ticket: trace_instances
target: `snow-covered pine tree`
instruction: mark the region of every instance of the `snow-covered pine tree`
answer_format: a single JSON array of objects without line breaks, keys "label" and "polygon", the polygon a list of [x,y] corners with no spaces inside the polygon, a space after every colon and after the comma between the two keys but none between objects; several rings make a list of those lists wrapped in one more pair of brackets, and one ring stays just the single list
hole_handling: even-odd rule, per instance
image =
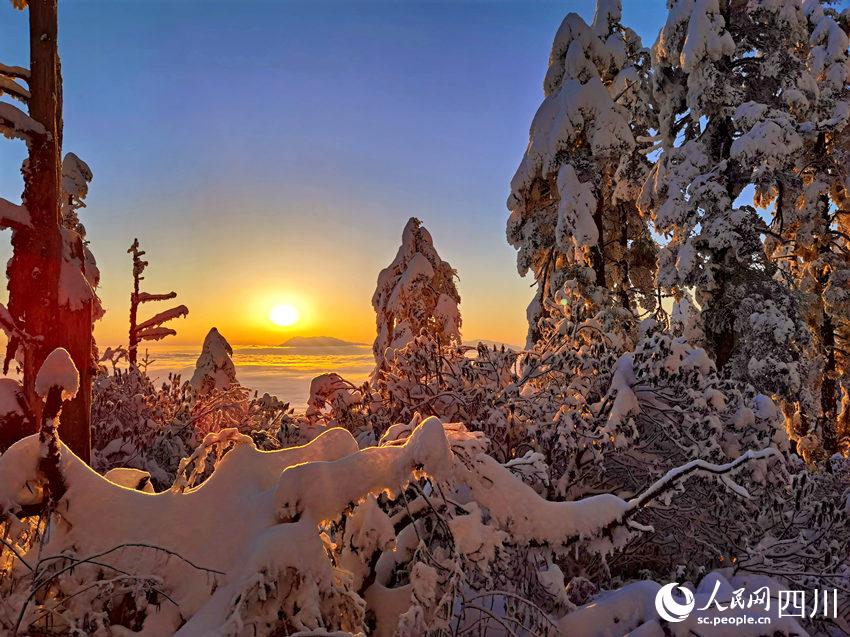
[{"label": "snow-covered pine tree", "polygon": [[[68,235],[76,229],[63,227],[62,217],[63,187],[61,147],[62,141],[62,81],[57,44],[58,22],[57,0],[45,0],[29,5],[29,35],[30,69],[0,64],[0,94],[19,101],[27,107],[27,113],[8,102],[0,102],[0,133],[11,139],[20,139],[28,143],[28,157],[22,169],[24,181],[23,206],[0,198],[0,227],[12,229],[13,254],[7,268],[10,324],[4,327],[9,338],[4,366],[17,357],[22,364],[24,394],[39,421],[42,404],[34,391],[35,375],[48,354],[58,347],[66,347],[72,354],[75,364],[84,374],[83,388],[62,411],[62,426],[66,442],[82,458],[88,461],[90,454],[90,379],[93,368],[91,325],[98,312],[86,274],[93,275],[81,238]],[[29,4],[23,0],[14,0],[13,5],[23,10]]]},{"label": "snow-covered pine tree", "polygon": [[459,309],[460,297],[455,284],[456,271],[437,254],[431,235],[417,218],[411,218],[405,226],[402,236],[402,243],[392,263],[379,273],[376,290],[372,298],[372,305],[376,312],[377,336],[373,345],[376,367],[372,378],[379,379],[389,353],[401,349],[424,331],[442,345],[459,344],[461,320]]},{"label": "snow-covered pine tree", "polygon": [[133,265],[133,290],[130,297],[130,320],[128,357],[130,365],[137,365],[138,345],[144,341],[157,341],[177,334],[176,330],[163,326],[163,324],[174,319],[187,316],[189,311],[185,305],[179,305],[159,313],[139,324],[138,319],[138,309],[140,304],[174,299],[177,295],[174,291],[158,294],[147,293],[140,290],[140,283],[144,278],[142,274],[149,263],[141,258],[145,255],[136,237],[127,252],[132,255]]},{"label": "snow-covered pine tree", "polygon": [[793,56],[800,42],[799,30],[793,25],[801,14],[798,2],[684,0],[673,2],[653,50],[654,97],[659,109],[660,155],[638,201],[642,210],[653,217],[655,229],[669,240],[659,253],[658,283],[679,298],[690,288],[694,289],[704,332],[703,343],[722,373],[752,383],[759,391],[779,396],[792,404],[809,402],[804,381],[807,368],[799,347],[807,337],[793,294],[775,278],[776,266],[765,257],[761,236],[767,228],[753,207],[738,200],[747,185],[767,183],[801,146],[789,103],[798,69]]},{"label": "snow-covered pine tree", "polygon": [[215,327],[212,327],[205,338],[200,356],[197,360],[195,370],[191,379],[190,384],[197,395],[205,394],[217,389],[226,389],[237,383],[235,366],[232,360],[233,351],[231,346]]},{"label": "snow-covered pine tree", "polygon": [[797,290],[811,337],[806,344],[813,371],[808,380],[814,395],[806,411],[795,414],[792,430],[799,438],[803,451],[832,453],[848,443],[849,430],[838,431],[839,407],[848,388],[847,354],[850,335],[850,220],[846,211],[850,197],[850,125],[850,94],[848,90],[848,39],[841,25],[847,21],[829,7],[811,1],[802,8],[790,1],[756,11],[754,18],[770,36],[769,42],[784,37],[792,46],[770,48],[763,63],[778,71],[772,90],[761,103],[751,102],[738,108],[737,119],[750,130],[734,143],[743,151],[766,159],[756,173],[756,203],[764,208],[772,205],[770,229],[765,243],[768,255],[778,266],[786,282]]},{"label": "snow-covered pine tree", "polygon": [[545,97],[532,123],[528,148],[512,182],[508,206],[511,212],[507,227],[508,241],[518,250],[517,263],[521,276],[532,270],[538,290],[528,309],[528,348],[540,338],[540,320],[552,311],[550,305],[566,280],[577,280],[593,313],[606,299],[627,310],[635,310],[638,300],[644,309],[652,309],[654,302],[652,292],[656,250],[645,222],[634,204],[650,166],[638,145],[656,125],[649,89],[649,55],[635,32],[621,24],[620,0],[600,0],[591,26],[575,13],[568,14],[555,36],[544,85]]}]

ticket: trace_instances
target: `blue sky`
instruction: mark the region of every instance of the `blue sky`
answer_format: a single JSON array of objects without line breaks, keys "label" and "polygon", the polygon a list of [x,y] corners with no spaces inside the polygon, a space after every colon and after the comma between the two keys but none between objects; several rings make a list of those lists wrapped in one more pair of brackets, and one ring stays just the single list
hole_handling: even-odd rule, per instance
[{"label": "blue sky", "polygon": [[[130,278],[126,247],[138,235],[151,260],[147,283],[152,291],[175,289],[191,310],[177,342],[195,342],[214,323],[235,342],[269,343],[291,334],[328,332],[356,340],[370,340],[374,331],[370,300],[378,271],[393,258],[406,218],[420,216],[433,235],[439,252],[459,271],[466,336],[522,342],[529,281],[519,279],[504,233],[508,184],[526,145],[529,125],[539,103],[552,38],[564,16],[572,10],[591,20],[594,2],[277,2],[60,0],[60,44],[65,84],[65,150],[73,150],[91,165],[95,176],[83,218],[103,275],[101,293],[109,313],[97,333],[102,345],[117,344],[124,334]],[[26,15],[0,1],[0,62],[26,64]],[[624,20],[651,44],[665,17],[665,1],[624,0]],[[0,195],[16,201],[22,188],[18,168],[25,152],[21,144],[0,139]],[[298,304],[309,319],[286,334],[276,333],[264,318],[269,305],[282,300]]]}]

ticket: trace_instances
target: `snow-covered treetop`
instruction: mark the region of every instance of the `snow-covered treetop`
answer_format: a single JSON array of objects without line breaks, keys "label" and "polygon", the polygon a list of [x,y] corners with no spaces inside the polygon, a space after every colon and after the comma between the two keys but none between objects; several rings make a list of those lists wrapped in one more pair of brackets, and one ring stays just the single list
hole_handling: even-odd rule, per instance
[{"label": "snow-covered treetop", "polygon": [[216,389],[225,389],[236,383],[236,373],[235,366],[232,360],[233,350],[225,338],[213,326],[206,337],[203,344],[201,353],[196,363],[196,367],[190,383],[194,390],[199,393],[204,393]]},{"label": "snow-covered treetop", "polygon": [[61,347],[53,350],[47,357],[38,372],[35,383],[35,391],[41,398],[46,398],[50,389],[54,387],[62,388],[62,400],[69,400],[76,396],[79,389],[79,373],[68,351]]},{"label": "snow-covered treetop", "polygon": [[641,70],[634,64],[643,50],[639,37],[630,29],[622,27],[619,23],[621,12],[619,0],[599,0],[593,23],[588,26],[578,14],[571,13],[565,18],[554,39],[544,86],[545,97],[532,123],[526,153],[511,183],[512,192],[507,207],[514,211],[525,198],[525,191],[536,177],[545,177],[560,168],[559,152],[571,150],[574,146],[587,147],[594,156],[616,157],[633,149],[636,143],[630,125],[634,118],[635,106],[646,109],[646,101],[640,98]]},{"label": "snow-covered treetop", "polygon": [[454,281],[456,274],[455,270],[438,255],[431,236],[418,219],[412,217],[404,228],[401,245],[392,263],[379,274],[372,304],[376,312],[377,336],[373,348],[378,368],[382,365],[387,348],[401,348],[425,329],[445,343],[459,342],[461,321],[458,305],[461,300]]}]

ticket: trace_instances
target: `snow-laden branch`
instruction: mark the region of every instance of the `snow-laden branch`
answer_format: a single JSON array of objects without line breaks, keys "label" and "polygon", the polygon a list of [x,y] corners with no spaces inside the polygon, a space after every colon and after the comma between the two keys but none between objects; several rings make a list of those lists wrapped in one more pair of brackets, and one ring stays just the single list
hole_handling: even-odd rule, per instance
[{"label": "snow-laden branch", "polygon": [[29,141],[34,137],[48,135],[47,131],[44,126],[31,117],[20,109],[13,105],[5,102],[0,102],[0,133],[10,139],[20,139],[25,141]]},{"label": "snow-laden branch", "polygon": [[424,473],[439,480],[448,478],[451,470],[452,456],[442,423],[434,416],[420,423],[403,445],[366,448],[356,454],[331,462],[318,462],[300,465],[284,471],[280,479],[275,499],[278,515],[283,519],[295,519],[306,514],[314,521],[331,520],[351,504],[355,504],[370,494],[393,491],[408,483],[412,476]]},{"label": "snow-laden branch", "polygon": [[31,221],[28,210],[23,206],[15,204],[1,197],[0,198],[0,227],[5,228],[11,228],[16,229],[25,226],[31,226]]},{"label": "snow-laden branch", "polygon": [[154,327],[144,330],[140,330],[137,335],[139,341],[154,341],[161,340],[169,336],[173,336],[177,334],[176,330],[164,327]]},{"label": "snow-laden branch", "polygon": [[640,509],[663,493],[676,486],[677,482],[695,472],[700,472],[724,476],[721,479],[723,483],[741,497],[750,498],[749,493],[741,486],[726,478],[726,474],[732,473],[744,464],[754,460],[759,460],[781,455],[775,448],[767,448],[757,451],[749,450],[731,462],[720,464],[710,463],[701,459],[691,461],[684,465],[670,470],[637,497],[629,501],[629,511],[635,511]]},{"label": "snow-laden branch", "polygon": [[6,94],[22,102],[27,103],[31,97],[30,91],[19,84],[13,79],[0,74],[0,95]]},{"label": "snow-laden branch", "polygon": [[[249,590],[261,570],[282,578],[292,568],[325,590],[330,590],[334,570],[328,565],[321,537],[313,523],[280,524],[273,511],[280,473],[292,465],[340,459],[357,451],[357,444],[347,431],[337,428],[325,432],[306,445],[272,452],[259,452],[248,436],[229,436],[235,446],[219,461],[211,477],[200,486],[181,493],[169,491],[155,495],[124,488],[98,475],[57,439],[57,468],[66,488],[53,513],[63,521],[52,526],[43,554],[76,558],[75,574],[97,580],[102,569],[129,571],[140,577],[155,575],[178,606],[149,610],[144,632],[148,634],[173,634],[182,623],[187,634],[209,635],[208,626],[219,628],[227,619],[239,593]],[[45,492],[49,490],[42,461],[42,445],[36,435],[16,443],[0,456],[0,518],[31,510],[44,503]],[[21,625],[34,621],[40,606],[31,604]],[[213,578],[198,572],[193,563],[215,574]],[[301,592],[305,599],[310,599],[312,583]],[[164,560],[160,554],[180,556],[179,560]],[[97,561],[83,562],[81,556],[98,556]],[[133,550],[140,546],[156,548],[150,552]],[[281,606],[270,604],[275,615]],[[302,603],[293,596],[292,603]]]},{"label": "snow-laden branch", "polygon": [[174,319],[187,316],[189,312],[188,308],[184,305],[180,305],[159,313],[138,325],[138,329],[142,332],[150,328],[161,325],[161,324]]},{"label": "snow-laden branch", "polygon": [[469,481],[475,501],[489,509],[491,516],[519,542],[547,544],[551,546],[568,546],[580,539],[595,538],[605,533],[609,534],[662,494],[678,485],[681,480],[698,471],[723,476],[722,482],[741,496],[746,496],[746,490],[725,477],[747,462],[779,455],[777,450],[769,448],[759,451],[749,451],[733,461],[725,464],[714,464],[701,460],[695,460],[669,471],[637,497],[627,501],[613,494],[600,494],[569,502],[556,502],[545,500],[493,458],[482,454],[476,460],[474,471],[479,475]]},{"label": "snow-laden branch", "polygon": [[142,292],[138,293],[138,295],[133,295],[138,303],[142,303],[174,299],[178,295],[173,291],[167,293],[157,294]]}]

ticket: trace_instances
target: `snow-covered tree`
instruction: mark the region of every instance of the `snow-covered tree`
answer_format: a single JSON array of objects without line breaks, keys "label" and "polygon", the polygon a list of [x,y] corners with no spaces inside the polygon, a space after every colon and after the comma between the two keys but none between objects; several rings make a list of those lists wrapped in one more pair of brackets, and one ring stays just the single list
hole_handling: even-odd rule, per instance
[{"label": "snow-covered tree", "polygon": [[235,366],[232,359],[233,352],[232,348],[225,338],[213,326],[206,336],[190,383],[195,393],[201,395],[216,390],[226,389],[237,383]]},{"label": "snow-covered tree", "polygon": [[544,86],[545,98],[533,120],[528,148],[512,182],[508,206],[511,212],[507,228],[508,241],[518,250],[517,264],[521,276],[531,270],[537,283],[537,293],[528,310],[530,348],[540,337],[539,321],[556,308],[550,307],[556,294],[568,279],[578,282],[591,307],[612,302],[627,310],[654,309],[653,274],[655,266],[655,247],[645,223],[634,204],[650,166],[639,145],[655,126],[648,81],[649,55],[634,31],[622,25],[619,0],[599,2],[593,22],[588,26],[578,14],[568,14],[555,36]]},{"label": "snow-covered tree", "polygon": [[446,344],[459,342],[461,321],[458,306],[460,298],[454,281],[456,274],[450,265],[439,257],[430,234],[417,218],[411,218],[405,226],[402,236],[402,243],[392,263],[380,272],[372,302],[376,313],[377,335],[373,348],[376,362],[375,379],[379,378],[388,354],[402,348],[424,330],[440,342]]},{"label": "snow-covered tree", "polygon": [[760,391],[776,395],[791,403],[808,403],[805,380],[809,368],[801,349],[807,337],[795,295],[775,277],[777,267],[765,257],[761,237],[767,228],[753,207],[738,200],[747,185],[766,186],[801,147],[793,109],[801,95],[795,87],[800,68],[795,62],[801,44],[799,22],[803,15],[798,2],[720,2],[712,0],[674,2],[653,50],[654,99],[658,105],[660,153],[639,200],[640,209],[652,217],[656,229],[667,241],[659,254],[658,283],[679,299],[692,287],[701,313],[702,342],[721,372],[752,383]]},{"label": "snow-covered tree", "polygon": [[766,94],[762,102],[752,102],[738,108],[737,119],[750,131],[735,142],[740,152],[763,160],[754,175],[757,203],[764,208],[772,205],[766,249],[787,283],[798,292],[810,335],[806,352],[813,368],[807,383],[814,396],[808,409],[796,412],[792,429],[801,439],[800,444],[807,452],[832,454],[849,441],[838,440],[850,434],[838,430],[841,396],[847,392],[847,354],[850,335],[850,223],[846,212],[850,180],[848,144],[850,137],[850,94],[848,90],[848,39],[841,25],[847,21],[830,8],[814,1],[801,8],[791,3],[780,3],[779,7],[761,9],[757,17],[766,29],[786,34],[792,45],[781,51],[771,51],[764,63],[783,70],[771,92]]},{"label": "snow-covered tree", "polygon": [[139,240],[135,238],[127,252],[132,255],[133,265],[133,291],[130,297],[130,320],[128,357],[131,365],[135,365],[137,361],[139,343],[146,341],[157,341],[177,334],[176,330],[164,326],[163,324],[178,318],[187,316],[189,311],[185,305],[179,305],[159,313],[150,318],[138,323],[138,309],[140,304],[174,299],[178,295],[173,291],[166,293],[155,294],[140,291],[140,283],[144,278],[142,274],[149,263],[141,258],[146,252],[139,249]]},{"label": "snow-covered tree", "polygon": [[[37,418],[42,408],[34,389],[35,375],[48,354],[59,346],[70,352],[82,378],[81,389],[62,411],[62,423],[66,442],[84,459],[89,459],[90,429],[91,376],[96,369],[92,325],[102,312],[94,290],[98,275],[94,260],[84,241],[85,234],[76,217],[76,210],[81,207],[92,171],[72,153],[62,162],[62,81],[58,50],[58,12],[56,0],[47,0],[29,5],[29,32],[30,69],[0,64],[0,95],[19,101],[27,107],[27,113],[8,102],[0,101],[0,133],[9,138],[24,140],[28,147],[28,157],[22,169],[24,188],[21,206],[0,197],[0,227],[11,229],[13,254],[7,268],[9,297],[8,310],[12,323],[6,329],[8,340],[4,369],[16,357],[22,365],[24,393]],[[14,1],[16,8],[27,8],[27,2]]]}]

